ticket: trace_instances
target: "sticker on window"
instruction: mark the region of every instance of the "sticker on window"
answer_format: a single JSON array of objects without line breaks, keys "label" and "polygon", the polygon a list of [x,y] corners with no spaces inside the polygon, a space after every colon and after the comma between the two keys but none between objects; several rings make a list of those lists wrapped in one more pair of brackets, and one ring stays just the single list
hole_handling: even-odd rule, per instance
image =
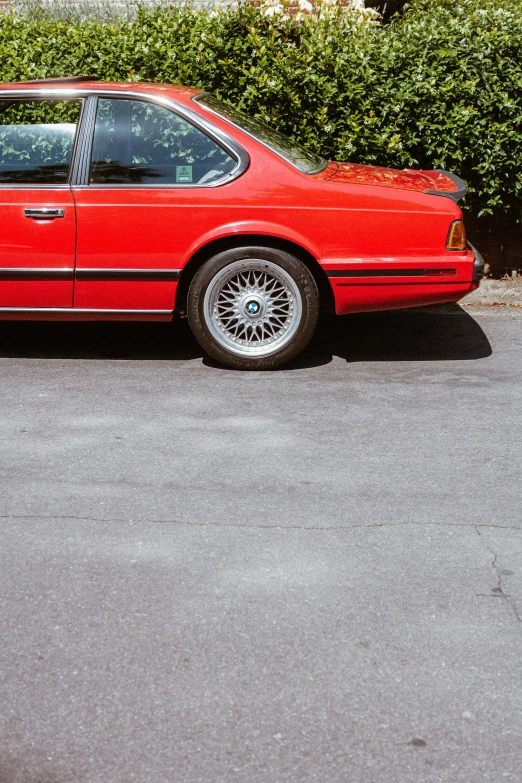
[{"label": "sticker on window", "polygon": [[186,166],[176,166],[176,183],[192,183],[192,165]]}]

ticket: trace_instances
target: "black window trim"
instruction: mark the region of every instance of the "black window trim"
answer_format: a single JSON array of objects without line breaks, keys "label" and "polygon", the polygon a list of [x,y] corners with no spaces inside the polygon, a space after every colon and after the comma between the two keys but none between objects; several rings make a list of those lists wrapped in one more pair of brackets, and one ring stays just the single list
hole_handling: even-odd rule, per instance
[{"label": "black window trim", "polygon": [[[161,189],[212,188],[227,184],[241,176],[250,166],[250,157],[244,148],[227,134],[193,111],[165,97],[132,90],[102,89],[48,89],[0,90],[0,101],[5,97],[30,100],[82,100],[82,109],[69,169],[69,180],[67,184],[30,184],[0,183],[0,190],[9,189],[49,190],[86,189],[129,189],[133,190],[146,189]],[[97,104],[98,98],[127,99],[151,103],[166,108],[192,124],[220,146],[237,161],[236,167],[230,172],[214,182],[200,184],[196,183],[126,183],[92,184],[88,183]]]},{"label": "black window trim", "polygon": [[75,153],[71,167],[70,186],[73,186],[84,181],[88,182],[94,133],[97,105],[97,95],[87,95],[84,104],[84,110],[82,114],[82,121],[80,125]]}]

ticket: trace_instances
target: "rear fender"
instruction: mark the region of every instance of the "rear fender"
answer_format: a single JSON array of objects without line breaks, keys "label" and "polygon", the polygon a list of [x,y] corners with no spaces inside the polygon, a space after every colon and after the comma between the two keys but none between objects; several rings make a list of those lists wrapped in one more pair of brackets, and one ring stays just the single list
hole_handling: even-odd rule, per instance
[{"label": "rear fender", "polygon": [[300,246],[312,256],[317,259],[320,255],[317,248],[313,245],[299,233],[287,227],[266,221],[242,221],[223,225],[207,233],[191,246],[183,263],[183,268],[194,255],[207,245],[217,240],[244,235],[264,235],[288,241]]}]

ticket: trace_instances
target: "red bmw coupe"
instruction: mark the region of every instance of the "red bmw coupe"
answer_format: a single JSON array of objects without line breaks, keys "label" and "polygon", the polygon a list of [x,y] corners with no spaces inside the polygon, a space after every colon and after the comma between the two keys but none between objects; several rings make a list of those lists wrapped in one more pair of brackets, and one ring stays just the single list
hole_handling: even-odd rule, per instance
[{"label": "red bmw coupe", "polygon": [[208,93],[178,86],[140,83],[104,83],[89,76],[0,85],[0,317],[4,319],[139,320],[168,321],[177,315],[186,316],[201,347],[222,364],[241,369],[269,369],[285,363],[302,351],[314,332],[321,308],[332,308],[339,314],[457,301],[479,285],[483,267],[481,256],[467,242],[458,200],[465,194],[465,185],[457,176],[443,171],[396,170],[328,161]]}]

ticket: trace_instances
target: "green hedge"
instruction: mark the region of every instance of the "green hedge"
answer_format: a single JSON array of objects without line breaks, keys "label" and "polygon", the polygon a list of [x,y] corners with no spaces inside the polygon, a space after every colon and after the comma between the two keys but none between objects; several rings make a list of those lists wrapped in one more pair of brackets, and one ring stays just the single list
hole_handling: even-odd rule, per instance
[{"label": "green hedge", "polygon": [[302,19],[266,16],[251,4],[217,13],[170,6],[150,10],[140,9],[134,19],[123,19],[117,24],[92,20],[55,20],[42,14],[20,15],[11,12],[0,16],[0,79],[4,81],[88,73],[107,79],[134,79],[183,83],[207,89],[271,123],[328,157],[399,167],[444,168],[461,174],[471,187],[467,202],[477,213],[509,208],[519,215],[522,198],[522,0],[414,0],[390,24],[362,23],[359,15],[337,12]]}]

